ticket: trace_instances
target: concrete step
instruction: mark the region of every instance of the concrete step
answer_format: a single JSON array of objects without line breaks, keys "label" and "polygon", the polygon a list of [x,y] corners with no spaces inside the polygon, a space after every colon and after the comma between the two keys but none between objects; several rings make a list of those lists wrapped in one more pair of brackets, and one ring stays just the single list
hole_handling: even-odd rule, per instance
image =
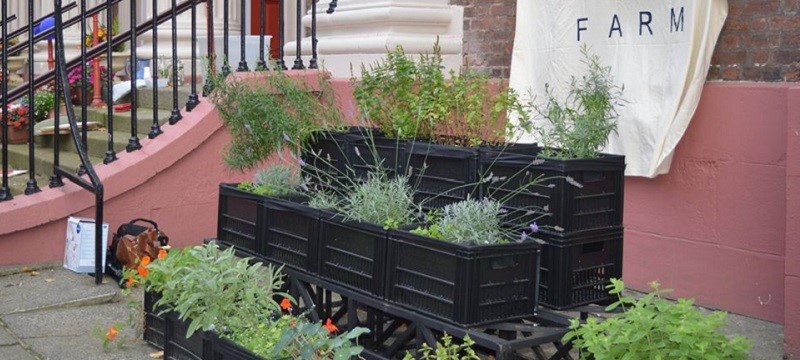
[{"label": "concrete step", "polygon": [[[36,147],[34,161],[37,177],[38,184],[40,188],[47,188],[49,176],[53,173],[54,155],[53,149],[47,148]],[[29,170],[28,147],[27,143],[18,145],[9,145],[8,149],[9,159],[9,164],[13,169],[22,170]],[[60,166],[65,169],[73,171],[77,170],[81,162],[77,153],[61,151],[60,154]],[[21,194],[27,181],[28,175],[13,177],[16,186],[12,187],[12,194]],[[89,159],[92,164],[96,166],[102,164],[103,157],[90,156]],[[17,189],[21,182],[22,187]]]},{"label": "concrete step", "polygon": [[[104,130],[98,131],[87,131],[87,151],[90,157],[104,158],[105,154],[108,149],[108,132]],[[131,133],[122,131],[115,131],[113,134],[113,149],[117,152],[124,151]],[[77,147],[70,134],[62,134],[58,136],[62,152],[66,152],[77,153]],[[41,147],[53,149],[55,139],[54,135],[42,135],[36,137],[35,142],[37,149]],[[140,134],[140,140],[146,136],[142,137]]]},{"label": "concrete step", "polygon": [[[154,114],[153,109],[149,108],[138,108],[136,114],[137,134],[141,137],[146,136],[150,131],[153,122]],[[113,112],[113,128],[114,132],[128,133],[128,138],[130,133],[132,120],[132,111],[125,111],[123,112]],[[107,110],[103,108],[89,108],[87,112],[87,121],[100,123],[103,127],[108,128],[108,117]],[[163,125],[167,123],[171,115],[171,111],[158,109],[158,124]],[[80,121],[80,114],[78,114],[78,121]],[[182,110],[181,115],[184,115]]]},{"label": "concrete step", "polygon": [[[173,110],[173,87],[167,87],[165,88],[159,88],[157,95],[159,109],[168,110]],[[137,92],[138,109],[145,108],[153,109],[154,105],[154,96],[152,88],[139,88]],[[178,87],[178,108],[183,112],[192,89],[187,85],[185,85]],[[123,103],[130,102],[130,95],[126,95],[116,103]],[[198,92],[202,91],[202,84],[197,84],[197,90]]]}]

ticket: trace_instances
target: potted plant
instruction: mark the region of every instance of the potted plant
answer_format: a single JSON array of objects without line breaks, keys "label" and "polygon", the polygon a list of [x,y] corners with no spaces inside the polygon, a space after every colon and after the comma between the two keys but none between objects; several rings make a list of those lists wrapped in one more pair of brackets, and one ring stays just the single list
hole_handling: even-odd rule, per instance
[{"label": "potted plant", "polygon": [[571,341],[576,348],[580,349],[580,359],[593,359],[600,360],[628,358],[633,359],[653,359],[657,358],[692,359],[747,359],[750,346],[749,341],[740,335],[729,337],[720,331],[725,325],[726,313],[721,311],[704,314],[694,306],[693,300],[689,299],[668,300],[661,296],[668,290],[662,290],[657,282],[651,282],[652,292],[637,299],[624,294],[624,285],[621,280],[613,279],[608,287],[610,293],[617,301],[606,308],[607,312],[621,307],[623,313],[598,322],[597,318],[590,318],[584,322],[571,319],[570,332],[565,335],[563,341]]},{"label": "potted plant", "polygon": [[[16,73],[23,68],[27,60],[27,57],[23,55],[21,51],[14,51],[16,52],[9,53],[7,57],[7,68],[4,74],[2,74],[3,81],[9,81],[9,83],[17,83],[22,81],[22,78]],[[12,47],[19,44],[19,37],[14,37],[7,40],[8,47]],[[0,44],[0,51],[3,51],[2,44]],[[6,76],[8,77],[6,80]]]},{"label": "potted plant", "polygon": [[[130,57],[130,52],[126,51],[126,43],[123,42],[112,47],[112,65],[111,70],[113,74],[117,74],[124,69],[127,61]],[[101,42],[113,40],[113,37],[119,33],[119,22],[118,17],[114,16],[112,20],[110,28],[103,24],[99,25],[97,30],[98,34],[98,41]],[[95,45],[93,41],[93,37],[94,29],[90,29],[85,38],[85,43],[87,47],[91,47]],[[106,66],[107,64],[106,55],[104,51],[99,57],[99,61],[101,65]]]},{"label": "potted plant", "polygon": [[[79,65],[69,70],[67,74],[72,104],[79,105],[90,102],[93,96],[94,85],[92,80],[94,75],[92,62],[87,62],[86,67]],[[107,74],[105,65],[101,64],[99,65],[100,71],[101,96],[105,98],[107,94],[105,90]],[[81,91],[81,81],[84,81],[84,86],[83,91]]]},{"label": "potted plant", "polygon": [[[33,121],[37,123],[47,119],[51,116],[55,107],[55,94],[49,88],[41,88],[34,93],[34,102]],[[20,102],[22,105],[29,106],[29,101],[26,95]]]},{"label": "potted plant", "polygon": [[28,142],[28,126],[30,126],[30,110],[28,106],[15,103],[7,105],[7,113],[5,121],[8,126],[8,144],[24,144]]}]

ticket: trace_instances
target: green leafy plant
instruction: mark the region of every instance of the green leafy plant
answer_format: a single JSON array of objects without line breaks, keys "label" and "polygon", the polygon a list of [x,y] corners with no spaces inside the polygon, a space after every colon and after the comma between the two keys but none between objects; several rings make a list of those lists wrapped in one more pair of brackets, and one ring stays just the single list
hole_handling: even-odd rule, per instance
[{"label": "green leafy plant", "polygon": [[[480,359],[476,353],[472,348],[474,341],[468,335],[464,337],[463,342],[459,344],[454,342],[451,336],[445,333],[441,339],[441,341],[437,341],[435,348],[431,347],[427,343],[423,343],[419,351],[419,360],[478,360]],[[415,359],[411,352],[407,352],[402,360],[411,360]]]},{"label": "green leafy plant", "polygon": [[341,116],[338,111],[333,93],[325,79],[319,79],[321,90],[315,90],[308,85],[281,72],[274,72],[264,78],[268,84],[253,86],[235,77],[226,77],[221,74],[212,75],[210,80],[213,91],[211,98],[233,138],[225,152],[224,159],[229,166],[236,169],[246,169],[253,168],[270,155],[287,148],[296,152],[310,137],[317,130],[338,126],[341,122]]},{"label": "green leafy plant", "polygon": [[247,259],[239,259],[234,256],[233,247],[222,252],[214,243],[206,246],[198,246],[170,252],[164,259],[150,263],[142,281],[148,290],[160,293],[162,298],[154,305],[177,311],[182,319],[190,322],[187,332],[187,338],[198,330],[215,330],[223,334],[236,332],[247,328],[253,324],[267,321],[272,314],[279,312],[280,308],[274,297],[279,296],[290,297],[277,291],[283,286],[283,274],[271,265],[265,267],[258,263],[250,265]]},{"label": "green leafy plant", "polygon": [[577,320],[571,320],[570,331],[564,336],[564,341],[572,341],[575,347],[581,349],[581,359],[746,359],[750,345],[747,339],[741,336],[729,337],[719,331],[724,325],[726,313],[719,310],[705,316],[695,307],[692,299],[680,299],[675,302],[660,297],[667,290],[662,290],[657,282],[651,282],[652,292],[637,300],[624,295],[624,282],[612,278],[609,293],[617,296],[618,300],[607,307],[607,311],[621,307],[624,313],[600,322],[592,317],[582,324]]},{"label": "green leafy plant", "polygon": [[505,122],[506,111],[513,110],[522,115],[520,123],[527,128],[529,124],[527,114],[516,93],[505,85],[493,82],[485,75],[463,68],[459,72],[451,71],[448,78],[442,70],[443,60],[437,43],[431,54],[421,54],[416,61],[406,54],[400,45],[388,53],[385,60],[369,67],[361,66],[361,80],[352,79],[355,84],[354,95],[358,105],[368,122],[379,128],[390,137],[403,138],[426,138],[438,143],[470,146],[504,141],[506,137],[519,130],[518,126]]},{"label": "green leafy plant", "polygon": [[402,225],[407,224],[413,221],[416,208],[413,201],[413,191],[408,182],[407,176],[399,176],[391,179],[383,173],[374,173],[364,182],[355,184],[346,197],[336,209],[349,220],[379,224],[388,229],[395,229]]},{"label": "green leafy plant", "polygon": [[258,171],[253,182],[243,182],[238,185],[238,188],[261,195],[270,196],[283,196],[297,193],[302,183],[302,179],[297,170],[285,164],[274,164]]},{"label": "green leafy plant", "polygon": [[[34,95],[34,105],[33,118],[34,122],[39,122],[46,119],[55,106],[55,95],[51,90],[45,89],[39,89]],[[20,103],[24,106],[28,106],[29,100],[27,96],[22,98]]]},{"label": "green leafy plant", "polygon": [[516,234],[511,229],[505,228],[501,225],[501,219],[504,212],[499,202],[487,199],[480,201],[468,199],[444,207],[439,213],[435,213],[429,216],[430,225],[417,228],[411,231],[412,233],[458,244],[471,244],[486,245],[508,243],[510,239],[521,241],[527,238],[527,235]]},{"label": "green leafy plant", "polygon": [[326,324],[312,323],[302,319],[299,319],[288,327],[276,344],[270,358],[302,359],[319,360],[347,360],[359,355],[363,351],[363,347],[354,344],[358,337],[369,332],[367,328],[358,327],[346,332],[333,336],[339,330],[329,320]]},{"label": "green leafy plant", "polygon": [[601,63],[599,56],[591,54],[587,46],[582,46],[583,63],[587,66],[587,73],[579,78],[571,77],[566,97],[562,100],[558,99],[550,86],[546,84],[546,100],[544,104],[529,104],[539,118],[544,119],[544,124],[535,127],[541,141],[546,147],[542,152],[541,156],[561,159],[580,158],[594,158],[598,156],[598,151],[607,143],[609,135],[616,130],[618,114],[616,109],[623,104],[621,98],[623,87],[616,85],[613,80],[610,67],[604,67]]}]

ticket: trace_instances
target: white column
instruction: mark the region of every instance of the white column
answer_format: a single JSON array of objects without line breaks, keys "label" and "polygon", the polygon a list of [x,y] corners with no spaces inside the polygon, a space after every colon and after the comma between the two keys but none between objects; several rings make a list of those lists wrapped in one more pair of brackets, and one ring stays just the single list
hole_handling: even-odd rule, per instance
[{"label": "white column", "polygon": [[[445,68],[456,69],[462,64],[463,7],[449,5],[447,0],[340,0],[334,14],[326,14],[327,2],[318,3],[317,15],[318,63],[337,77],[349,77],[353,68],[356,76],[360,76],[359,69],[362,64],[368,65],[383,59],[387,50],[401,44],[407,54],[430,53],[438,37]],[[287,66],[291,66],[296,55],[296,42],[287,42],[284,48],[286,55],[285,59]],[[312,51],[310,36],[302,38],[302,53],[306,67]],[[310,11],[303,17],[303,23],[306,27],[306,35],[310,35],[311,17]],[[289,22],[294,22],[295,16],[292,12],[287,18]]]}]

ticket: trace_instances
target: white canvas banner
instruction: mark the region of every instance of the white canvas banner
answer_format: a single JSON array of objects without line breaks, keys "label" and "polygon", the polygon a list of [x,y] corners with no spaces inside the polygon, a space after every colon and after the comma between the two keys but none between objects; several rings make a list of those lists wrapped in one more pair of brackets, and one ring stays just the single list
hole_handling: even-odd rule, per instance
[{"label": "white canvas banner", "polygon": [[[626,175],[653,177],[668,172],[674,150],[685,131],[698,105],[713,51],[727,15],[728,5],[725,0],[517,0],[516,31],[510,77],[510,85],[522,94],[531,93],[538,104],[544,100],[545,84],[550,84],[561,99],[572,75],[579,77],[586,72],[580,51],[582,44],[588,45],[591,53],[599,55],[604,66],[611,66],[615,84],[624,85],[624,106],[620,108],[617,133],[612,134],[604,152],[626,155]],[[537,141],[532,134],[523,140]]]}]

